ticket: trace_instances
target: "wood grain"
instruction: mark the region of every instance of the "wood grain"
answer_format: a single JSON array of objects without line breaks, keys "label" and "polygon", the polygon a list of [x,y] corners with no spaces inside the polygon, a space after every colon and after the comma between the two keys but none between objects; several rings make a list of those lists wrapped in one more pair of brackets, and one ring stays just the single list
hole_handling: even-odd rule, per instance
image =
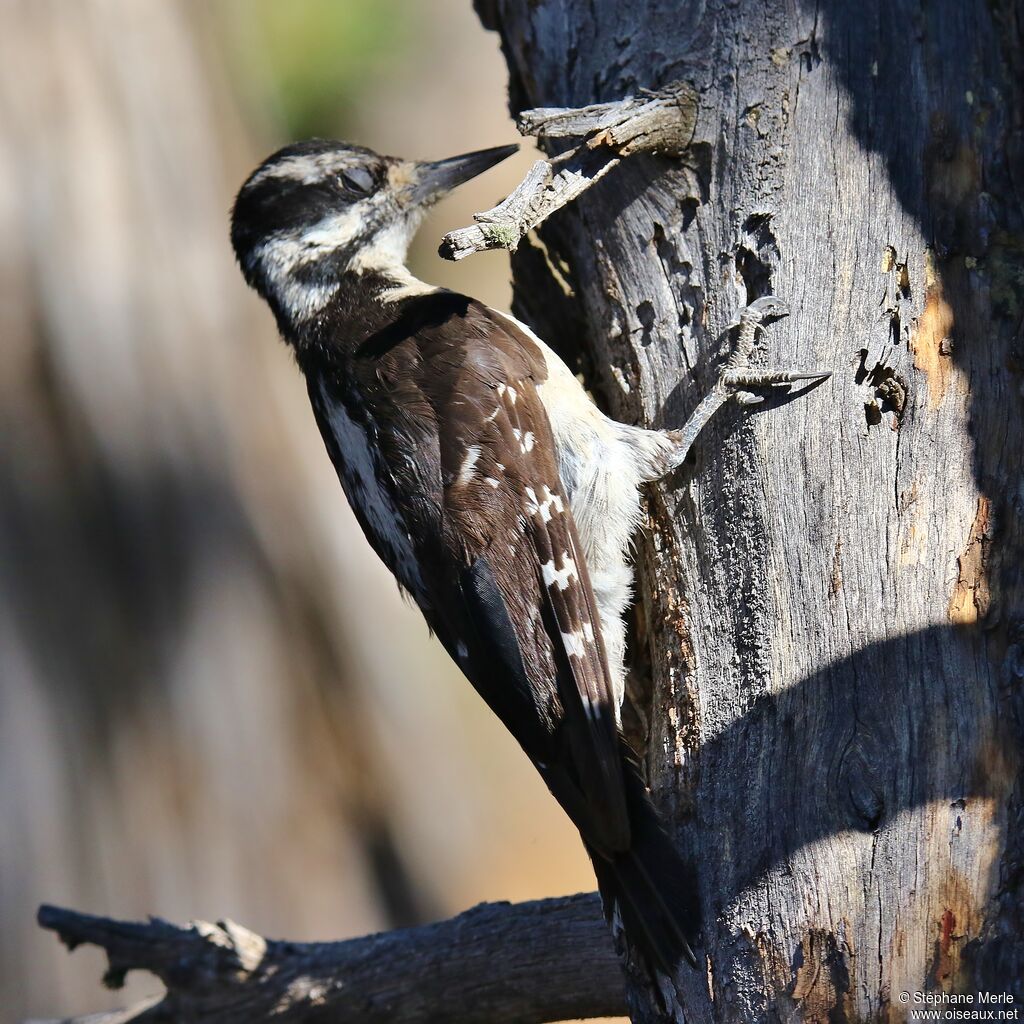
[{"label": "wood grain", "polygon": [[[555,345],[545,311],[573,301],[583,343],[577,357],[595,391],[614,415],[643,424],[677,427],[715,380],[728,324],[745,302],[771,291],[790,302],[794,315],[768,331],[757,356],[762,366],[833,368],[835,377],[803,400],[757,413],[726,412],[703,435],[695,463],[649,494],[649,527],[639,551],[641,601],[633,650],[638,713],[652,786],[701,875],[709,971],[681,978],[686,1021],[905,1020],[900,991],[991,989],[1024,998],[1020,765],[1022,499],[1021,352],[1022,281],[1020,4],[968,2],[644,4],[571,1],[529,5],[498,0],[477,6],[499,32],[510,69],[513,108],[600,103],[678,78],[694,84],[700,107],[694,140],[684,164],[646,157],[626,161],[540,229],[544,260],[522,247],[515,258],[518,312]],[[683,1019],[682,1010],[660,1011],[641,978],[629,986],[634,1020]]]}]

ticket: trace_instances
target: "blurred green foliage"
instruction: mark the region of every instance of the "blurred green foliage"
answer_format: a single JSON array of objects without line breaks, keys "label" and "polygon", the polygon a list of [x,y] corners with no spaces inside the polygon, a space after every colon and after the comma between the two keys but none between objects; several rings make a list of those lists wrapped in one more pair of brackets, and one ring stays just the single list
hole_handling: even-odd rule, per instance
[{"label": "blurred green foliage", "polygon": [[417,28],[429,5],[405,0],[218,0],[221,26],[226,36],[236,75],[242,76],[241,91],[260,109],[251,111],[265,131],[269,105],[271,118],[279,123],[273,126],[289,138],[345,134],[366,91],[400,65],[404,55],[417,37]]}]

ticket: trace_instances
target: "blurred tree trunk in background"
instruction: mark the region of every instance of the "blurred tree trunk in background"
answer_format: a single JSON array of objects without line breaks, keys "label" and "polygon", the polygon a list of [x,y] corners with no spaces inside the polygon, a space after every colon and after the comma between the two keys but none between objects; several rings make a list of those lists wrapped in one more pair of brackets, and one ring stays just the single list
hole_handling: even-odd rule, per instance
[{"label": "blurred tree trunk in background", "polygon": [[[904,1020],[903,992],[989,990],[1024,998],[1024,892],[1020,728],[1024,668],[1022,406],[1024,283],[1021,6],[1010,1],[761,3],[757,0],[628,4],[607,0],[476,0],[484,24],[500,32],[510,73],[512,108],[579,106],[685,78],[700,90],[700,117],[689,164],[631,158],[539,232],[547,253],[524,243],[514,261],[518,312],[545,337],[577,356],[596,394],[617,417],[647,425],[678,426],[715,380],[730,323],[743,305],[768,292],[789,300],[794,315],[768,330],[758,356],[766,366],[834,368],[835,378],[803,399],[756,414],[727,409],[700,439],[695,464],[650,491],[633,646],[635,729],[657,801],[699,869],[709,968],[683,977],[686,1021]],[[655,1019],[648,993],[636,978],[630,989],[636,1020]]]},{"label": "blurred tree trunk in background", "polygon": [[359,685],[358,647],[338,629],[361,586],[337,525],[341,498],[328,467],[319,486],[321,449],[301,385],[264,312],[244,289],[227,245],[227,197],[259,156],[245,144],[224,81],[212,76],[197,45],[200,5],[109,0],[7,3],[0,41],[0,685],[0,986],[5,1020],[32,1009],[97,1003],[95,967],[68,958],[33,922],[42,898],[140,913],[229,913],[277,931],[333,933],[346,921],[353,932],[415,921],[424,915],[391,832],[388,787]]}]

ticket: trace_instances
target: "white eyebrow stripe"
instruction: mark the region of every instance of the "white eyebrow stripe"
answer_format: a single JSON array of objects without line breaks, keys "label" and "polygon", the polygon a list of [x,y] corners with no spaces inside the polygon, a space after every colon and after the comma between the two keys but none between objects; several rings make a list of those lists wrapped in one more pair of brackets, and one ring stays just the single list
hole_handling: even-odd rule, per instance
[{"label": "white eyebrow stripe", "polygon": [[313,184],[339,172],[344,168],[359,165],[360,161],[358,157],[330,150],[322,153],[289,156],[261,168],[253,175],[248,184],[254,186],[268,180],[281,179],[291,180],[303,184]]}]

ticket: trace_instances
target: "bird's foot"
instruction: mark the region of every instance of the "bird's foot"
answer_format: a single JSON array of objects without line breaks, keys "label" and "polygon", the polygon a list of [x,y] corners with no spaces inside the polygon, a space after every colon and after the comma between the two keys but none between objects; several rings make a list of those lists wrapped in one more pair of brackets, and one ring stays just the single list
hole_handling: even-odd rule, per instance
[{"label": "bird's foot", "polygon": [[678,466],[684,461],[699,432],[721,406],[731,399],[742,405],[760,404],[768,397],[769,389],[805,381],[811,382],[808,387],[813,387],[833,375],[831,370],[798,371],[753,369],[748,365],[756,343],[758,331],[764,330],[766,325],[789,314],[789,307],[783,300],[771,295],[759,298],[743,309],[737,322],[730,326],[738,331],[734,349],[727,360],[716,385],[703,400],[681,429],[673,432],[677,447],[671,464]]},{"label": "bird's foot", "polygon": [[758,332],[764,330],[767,325],[790,314],[789,305],[776,296],[769,295],[759,298],[743,309],[737,322],[732,325],[738,332],[735,346],[721,374],[718,386],[730,397],[743,405],[758,404],[767,396],[754,394],[750,389],[756,388],[760,389],[792,384],[801,381],[821,381],[831,376],[831,371],[818,370],[804,371],[767,370],[762,371],[749,368],[749,362],[755,346]]}]

